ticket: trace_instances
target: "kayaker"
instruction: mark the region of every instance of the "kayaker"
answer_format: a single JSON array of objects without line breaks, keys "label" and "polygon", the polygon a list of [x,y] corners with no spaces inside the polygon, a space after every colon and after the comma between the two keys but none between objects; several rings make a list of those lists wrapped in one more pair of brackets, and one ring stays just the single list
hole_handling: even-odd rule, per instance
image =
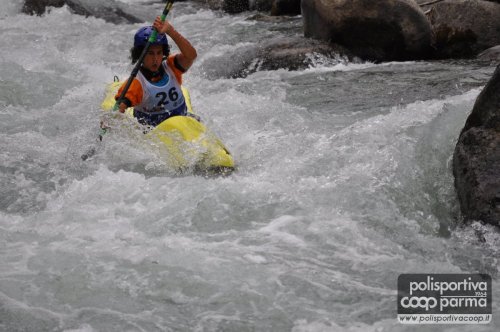
[{"label": "kayaker", "polygon": [[[130,51],[133,64],[137,62],[154,28],[158,31],[156,42],[152,43],[145,56],[141,67],[137,76],[133,81],[124,98],[119,101],[119,111],[123,113],[129,107],[134,107],[134,115],[141,124],[155,126],[172,116],[179,115],[187,115],[187,106],[181,88],[183,74],[190,68],[197,56],[197,52],[188,40],[175,30],[171,23],[167,21],[162,22],[158,16],[152,26],[139,28],[134,37],[134,45]],[[167,35],[175,42],[181,53],[170,54]],[[125,84],[124,83],[114,98],[118,99]]]}]

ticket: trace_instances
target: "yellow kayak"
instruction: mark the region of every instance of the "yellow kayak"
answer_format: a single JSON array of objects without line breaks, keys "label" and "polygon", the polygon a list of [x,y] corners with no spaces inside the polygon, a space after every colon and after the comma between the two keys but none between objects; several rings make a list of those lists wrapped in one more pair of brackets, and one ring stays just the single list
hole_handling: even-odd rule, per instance
[{"label": "yellow kayak", "polygon": [[[233,171],[235,166],[233,158],[223,143],[200,122],[192,116],[173,116],[164,121],[145,134],[145,138],[165,148],[169,164],[177,170],[182,171],[190,169],[197,172],[208,173],[228,174]],[[122,82],[115,82],[108,85],[105,98],[101,106],[104,111],[111,111],[115,105],[115,101],[114,97]],[[194,114],[188,90],[182,87],[183,92],[189,113]],[[125,113],[128,117],[133,118],[133,108],[128,108]]]}]

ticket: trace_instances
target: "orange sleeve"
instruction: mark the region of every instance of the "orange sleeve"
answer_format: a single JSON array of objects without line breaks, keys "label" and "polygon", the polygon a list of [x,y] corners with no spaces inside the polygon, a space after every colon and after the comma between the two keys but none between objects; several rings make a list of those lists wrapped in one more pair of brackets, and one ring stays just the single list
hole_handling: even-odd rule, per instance
[{"label": "orange sleeve", "polygon": [[[138,80],[134,78],[125,96],[131,103],[131,106],[134,106],[138,104],[142,101],[143,95],[143,89],[141,84]],[[116,95],[115,96],[115,100],[118,99],[122,91],[126,84],[126,81],[119,89]]]},{"label": "orange sleeve", "polygon": [[176,67],[174,62],[175,56],[175,54],[171,55],[169,55],[167,59],[167,64],[173,71],[176,78],[180,85],[181,83],[182,85],[182,78],[183,72]]}]

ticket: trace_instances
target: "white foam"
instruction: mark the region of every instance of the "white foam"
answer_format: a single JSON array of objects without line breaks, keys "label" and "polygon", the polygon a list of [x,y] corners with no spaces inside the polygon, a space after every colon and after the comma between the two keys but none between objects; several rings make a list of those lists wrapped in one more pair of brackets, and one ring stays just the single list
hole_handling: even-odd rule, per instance
[{"label": "white foam", "polygon": [[[467,272],[468,267],[496,269],[497,261],[484,258],[496,253],[497,236],[483,228],[486,244],[474,243],[475,230],[454,233],[450,238],[440,238],[436,229],[443,217],[433,211],[432,189],[451,193],[452,183],[436,165],[447,163],[451,138],[471,107],[479,89],[462,92],[452,89],[447,96],[400,105],[397,97],[387,96],[389,106],[373,114],[370,103],[347,125],[337,124],[336,107],[343,106],[348,114],[352,107],[331,102],[325,111],[296,104],[290,96],[311,84],[334,91],[325,74],[384,70],[390,73],[425,65],[410,62],[389,64],[316,62],[314,67],[293,73],[285,70],[257,72],[244,79],[208,79],[195,68],[213,56],[230,55],[234,47],[252,47],[270,34],[258,24],[242,22],[243,18],[177,4],[174,25],[198,47],[200,58],[185,78],[198,114],[231,150],[238,164],[238,172],[225,178],[209,178],[165,172],[146,145],[129,141],[124,133],[109,134],[94,158],[84,162],[79,158],[84,148],[95,144],[100,104],[105,84],[117,73],[122,79],[130,73],[128,53],[137,24],[113,25],[102,20],[74,15],[65,6],[37,18],[20,14],[0,18],[0,41],[9,47],[0,49],[2,80],[10,80],[18,95],[0,113],[6,120],[0,137],[2,164],[2,199],[14,197],[13,201],[3,200],[0,214],[1,252],[0,293],[7,294],[8,308],[21,308],[21,319],[38,315],[54,318],[60,330],[86,332],[115,329],[158,330],[193,330],[255,327],[261,330],[276,326],[295,331],[375,331],[400,328],[393,317],[396,275],[404,271]],[[148,1],[121,1],[151,11]],[[434,181],[432,173],[444,180],[427,189],[424,182]],[[423,159],[419,149],[432,151],[436,159]],[[41,107],[29,97],[41,99],[46,93],[49,97]],[[446,63],[433,65],[433,70],[451,70]],[[300,77],[311,74],[319,80],[306,83]]]}]

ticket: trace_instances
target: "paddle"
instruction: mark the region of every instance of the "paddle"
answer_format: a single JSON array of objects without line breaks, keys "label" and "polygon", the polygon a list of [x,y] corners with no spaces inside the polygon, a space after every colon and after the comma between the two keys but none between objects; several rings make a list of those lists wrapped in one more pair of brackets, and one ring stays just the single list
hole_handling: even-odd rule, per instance
[{"label": "paddle", "polygon": [[[154,29],[150,36],[135,66],[134,67],[128,80],[116,102],[113,108],[113,111],[117,111],[121,102],[124,98],[133,81],[137,75],[150,46],[156,41],[158,32]],[[162,22],[164,22],[169,12],[173,5],[174,0],[167,0],[167,1],[161,16],[160,17]],[[96,148],[92,147],[85,153],[81,157],[84,161],[93,156],[96,152]],[[99,141],[102,141],[103,137],[106,133],[109,128],[101,123],[101,126],[99,136]]]}]

